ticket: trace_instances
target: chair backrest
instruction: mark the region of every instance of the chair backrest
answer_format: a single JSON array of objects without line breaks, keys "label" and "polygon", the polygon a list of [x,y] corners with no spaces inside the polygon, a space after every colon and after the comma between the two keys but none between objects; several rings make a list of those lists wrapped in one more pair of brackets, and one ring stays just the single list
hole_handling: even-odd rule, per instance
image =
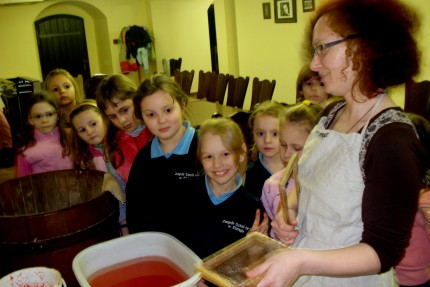
[{"label": "chair backrest", "polygon": [[200,99],[207,98],[209,93],[211,77],[212,77],[212,72],[203,72],[201,69],[199,72],[199,80],[198,85],[197,98]]},{"label": "chair backrest", "polygon": [[251,103],[251,110],[255,105],[255,104],[263,102],[272,99],[273,94],[276,83],[276,80],[269,81],[267,79],[260,81],[258,77],[255,77],[253,80],[252,96]]},{"label": "chair backrest", "polygon": [[74,79],[78,87],[77,87],[79,91],[80,95],[80,100],[84,99],[85,97],[85,92],[83,76],[80,74],[78,74]]},{"label": "chair backrest", "polygon": [[228,79],[229,75],[227,74],[222,74],[212,73],[211,78],[210,76],[209,92],[207,98],[208,101],[213,102],[217,102],[221,104],[223,104],[226,91],[228,82]]},{"label": "chair backrest", "polygon": [[170,61],[168,64],[168,62],[164,57],[162,60],[163,72],[165,75],[170,76],[171,76],[170,65]]},{"label": "chair backrest", "polygon": [[415,82],[412,80],[405,84],[405,106],[404,111],[415,113],[422,116],[430,121],[430,81],[427,80],[419,82]]},{"label": "chair backrest", "polygon": [[185,70],[183,71],[179,71],[177,68],[174,72],[174,78],[175,80],[182,89],[187,95],[190,95],[190,92],[194,76],[194,70],[189,71]]},{"label": "chair backrest", "polygon": [[181,68],[182,58],[177,58],[179,59],[171,59],[169,60],[170,64],[170,76],[173,76],[175,70],[179,70],[180,72]]},{"label": "chair backrest", "polygon": [[230,75],[228,81],[228,82],[227,105],[230,106],[234,107],[243,108],[243,105],[247,90],[249,82],[249,77],[243,78],[244,77],[239,77],[235,78],[234,76]]}]

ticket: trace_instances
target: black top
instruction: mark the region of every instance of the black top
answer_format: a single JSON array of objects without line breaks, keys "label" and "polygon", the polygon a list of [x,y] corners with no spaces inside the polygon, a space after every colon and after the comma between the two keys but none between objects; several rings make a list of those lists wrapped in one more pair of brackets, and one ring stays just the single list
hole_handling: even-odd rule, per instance
[{"label": "black top", "polygon": [[[379,257],[381,264],[381,272],[385,272],[398,263],[409,241],[410,232],[414,221],[417,207],[418,194],[424,173],[424,156],[425,152],[412,125],[400,108],[389,108],[380,112],[371,119],[364,135],[360,157],[361,166],[365,185],[363,195],[362,210],[363,230],[361,242],[368,244],[375,250]],[[336,113],[344,103],[340,101],[329,113],[326,127],[330,126]]]},{"label": "black top", "polygon": [[246,191],[249,192],[258,198],[261,198],[263,186],[264,186],[264,182],[271,176],[271,174],[262,164],[259,158],[255,161],[251,162],[248,166],[248,168],[246,174],[245,183]]},{"label": "black top", "polygon": [[182,227],[191,223],[190,212],[193,211],[193,205],[191,192],[195,190],[198,168],[196,156],[197,144],[197,133],[195,133],[190,146],[188,154],[182,155],[172,154],[168,159],[163,156],[151,159],[151,144],[147,144],[137,155],[133,163],[130,173],[126,189],[127,199],[127,221],[130,233],[146,231],[157,231],[167,233],[175,237],[182,242],[186,241],[187,231]]},{"label": "black top", "polygon": [[197,192],[194,199],[196,216],[194,218],[191,240],[189,246],[199,257],[204,258],[244,237],[251,228],[255,218],[256,209],[264,210],[260,200],[250,194],[241,186],[227,199],[223,202],[217,205],[213,204],[208,195],[205,183],[205,175],[198,180]]}]

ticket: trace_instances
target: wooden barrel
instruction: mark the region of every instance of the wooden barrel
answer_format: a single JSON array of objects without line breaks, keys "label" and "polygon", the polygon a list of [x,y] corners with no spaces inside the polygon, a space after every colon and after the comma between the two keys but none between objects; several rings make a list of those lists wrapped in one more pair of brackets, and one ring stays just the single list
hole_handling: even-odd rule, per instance
[{"label": "wooden barrel", "polygon": [[35,266],[45,266],[58,269],[68,286],[79,286],[72,270],[72,261],[76,254],[87,247],[97,243],[118,237],[118,201],[107,191],[102,191],[103,173],[95,170],[65,170],[36,174],[7,181],[0,185],[0,277],[18,269]]}]

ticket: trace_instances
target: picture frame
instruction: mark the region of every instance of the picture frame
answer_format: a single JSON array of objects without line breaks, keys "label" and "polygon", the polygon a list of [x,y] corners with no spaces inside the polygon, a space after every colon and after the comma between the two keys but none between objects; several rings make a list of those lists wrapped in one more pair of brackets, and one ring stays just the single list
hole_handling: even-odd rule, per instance
[{"label": "picture frame", "polygon": [[303,13],[304,12],[310,12],[315,10],[315,0],[302,0]]},{"label": "picture frame", "polygon": [[276,23],[293,23],[297,22],[296,4],[296,0],[274,0],[275,22]]},{"label": "picture frame", "polygon": [[263,19],[271,19],[271,11],[270,2],[264,2],[263,4],[262,2],[263,14]]}]

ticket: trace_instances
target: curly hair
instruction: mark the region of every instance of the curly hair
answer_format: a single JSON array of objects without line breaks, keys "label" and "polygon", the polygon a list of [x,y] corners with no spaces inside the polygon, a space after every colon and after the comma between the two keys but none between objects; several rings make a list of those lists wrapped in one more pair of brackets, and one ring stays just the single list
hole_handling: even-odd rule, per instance
[{"label": "curly hair", "polygon": [[[96,95],[97,104],[100,109],[106,116],[105,112],[107,108],[107,105],[114,105],[113,101],[116,99],[120,101],[124,101],[129,99],[133,100],[135,96],[137,88],[135,83],[124,75],[113,75],[108,77],[104,77],[99,84]],[[114,168],[117,168],[123,164],[124,160],[124,155],[122,151],[119,147],[119,144],[117,138],[117,134],[120,129],[113,124],[109,124],[108,127],[106,137],[106,151],[110,162]],[[115,155],[115,152],[118,156],[118,161]]]},{"label": "curly hair", "polygon": [[[419,18],[415,11],[398,0],[333,0],[325,2],[318,8],[310,22],[308,29],[306,42],[308,47],[307,52],[311,52],[312,42],[312,32],[318,20],[324,17],[333,31],[344,38],[353,35],[358,35],[354,40],[345,42],[347,46],[346,55],[352,60],[352,69],[358,73],[354,84],[369,98],[375,97],[386,88],[402,84],[413,77],[419,72],[420,52],[414,37],[420,24]],[[312,57],[309,53],[308,57]]]}]

